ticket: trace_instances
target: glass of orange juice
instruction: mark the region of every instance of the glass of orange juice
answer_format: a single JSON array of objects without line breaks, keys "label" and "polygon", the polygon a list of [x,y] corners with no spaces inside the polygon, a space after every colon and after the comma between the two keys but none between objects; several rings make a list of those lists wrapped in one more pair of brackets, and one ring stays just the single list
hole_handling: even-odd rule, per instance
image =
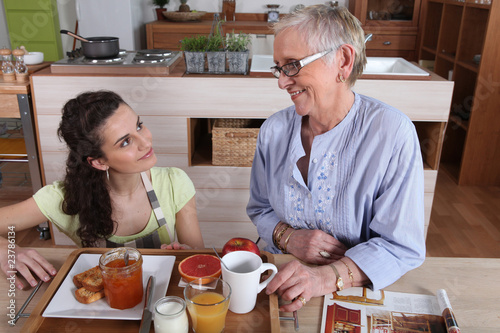
[{"label": "glass of orange juice", "polygon": [[231,288],[228,283],[218,278],[204,277],[192,281],[184,288],[184,296],[191,319],[193,331],[197,333],[219,333],[223,332],[225,325],[225,321],[231,294]]}]

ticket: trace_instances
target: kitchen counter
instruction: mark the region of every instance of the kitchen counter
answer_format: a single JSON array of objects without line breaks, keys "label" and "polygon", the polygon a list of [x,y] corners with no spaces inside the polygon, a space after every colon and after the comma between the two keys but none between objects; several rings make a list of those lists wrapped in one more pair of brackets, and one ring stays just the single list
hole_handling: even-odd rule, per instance
[{"label": "kitchen counter", "polygon": [[[248,218],[245,209],[249,196],[250,167],[213,166],[211,162],[210,137],[206,136],[197,137],[198,130],[208,131],[208,127],[197,127],[200,122],[216,118],[266,118],[278,111],[292,105],[289,94],[279,89],[276,78],[256,78],[240,75],[226,75],[184,74],[184,64],[181,60],[169,76],[128,76],[52,74],[48,68],[32,75],[34,102],[42,163],[42,175],[46,184],[62,178],[65,169],[66,147],[58,139],[56,133],[63,104],[81,92],[90,90],[109,89],[118,92],[140,116],[153,135],[153,143],[159,166],[175,166],[185,170],[197,189],[197,211],[205,243],[221,247],[238,230],[239,236],[256,240],[258,236],[255,227]],[[429,222],[444,130],[448,119],[453,83],[433,74],[430,80],[358,80],[352,90],[378,99],[401,110],[414,122],[420,139],[425,166],[425,204],[426,226]],[[73,244],[54,230],[55,243],[60,245]]]}]

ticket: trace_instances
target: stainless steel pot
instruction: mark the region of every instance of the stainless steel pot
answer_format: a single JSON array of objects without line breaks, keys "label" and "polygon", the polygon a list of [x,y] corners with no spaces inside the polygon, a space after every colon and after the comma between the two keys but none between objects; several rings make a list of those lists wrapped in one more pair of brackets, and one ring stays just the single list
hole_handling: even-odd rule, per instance
[{"label": "stainless steel pot", "polygon": [[119,53],[119,37],[110,37],[106,36],[102,37],[91,37],[85,38],[69,31],[65,30],[60,30],[61,33],[69,35],[81,41],[83,55],[88,58],[111,58],[117,56]]}]

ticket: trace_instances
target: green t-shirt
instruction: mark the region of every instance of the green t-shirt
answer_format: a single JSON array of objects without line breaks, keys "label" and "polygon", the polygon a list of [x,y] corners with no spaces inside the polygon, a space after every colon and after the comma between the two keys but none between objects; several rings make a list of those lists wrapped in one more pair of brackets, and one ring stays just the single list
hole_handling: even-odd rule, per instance
[{"label": "green t-shirt", "polygon": [[[195,194],[195,189],[193,183],[184,171],[178,168],[170,167],[155,167],[151,169],[151,182],[157,196],[168,226],[171,230],[175,230],[176,214]],[[35,193],[34,199],[42,213],[62,232],[68,236],[79,246],[81,246],[81,241],[76,232],[79,226],[79,219],[77,215],[72,216],[65,214],[62,210],[62,205],[64,198],[64,190],[62,181],[57,181],[50,185],[45,186]],[[148,224],[142,231],[136,234],[127,236],[118,236],[112,235],[108,240],[117,243],[125,243],[145,236],[160,228],[153,211],[152,210]],[[163,243],[169,243],[168,236],[166,233],[160,233],[160,238]]]}]

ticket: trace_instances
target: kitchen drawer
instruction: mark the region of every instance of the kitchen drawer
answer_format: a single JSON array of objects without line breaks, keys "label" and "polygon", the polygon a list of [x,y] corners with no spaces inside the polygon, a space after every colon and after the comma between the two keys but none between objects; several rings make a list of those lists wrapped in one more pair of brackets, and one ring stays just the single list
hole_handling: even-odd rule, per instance
[{"label": "kitchen drawer", "polygon": [[19,103],[18,105],[17,95],[15,94],[0,94],[0,118],[20,118]]},{"label": "kitchen drawer", "polygon": [[416,46],[416,36],[412,35],[379,35],[373,34],[372,39],[366,43],[366,49],[369,50],[415,50]]},{"label": "kitchen drawer", "polygon": [[175,51],[180,50],[181,44],[180,42],[183,38],[192,36],[189,34],[183,33],[170,33],[166,34],[162,33],[154,33],[153,44],[153,49],[166,49]]}]

